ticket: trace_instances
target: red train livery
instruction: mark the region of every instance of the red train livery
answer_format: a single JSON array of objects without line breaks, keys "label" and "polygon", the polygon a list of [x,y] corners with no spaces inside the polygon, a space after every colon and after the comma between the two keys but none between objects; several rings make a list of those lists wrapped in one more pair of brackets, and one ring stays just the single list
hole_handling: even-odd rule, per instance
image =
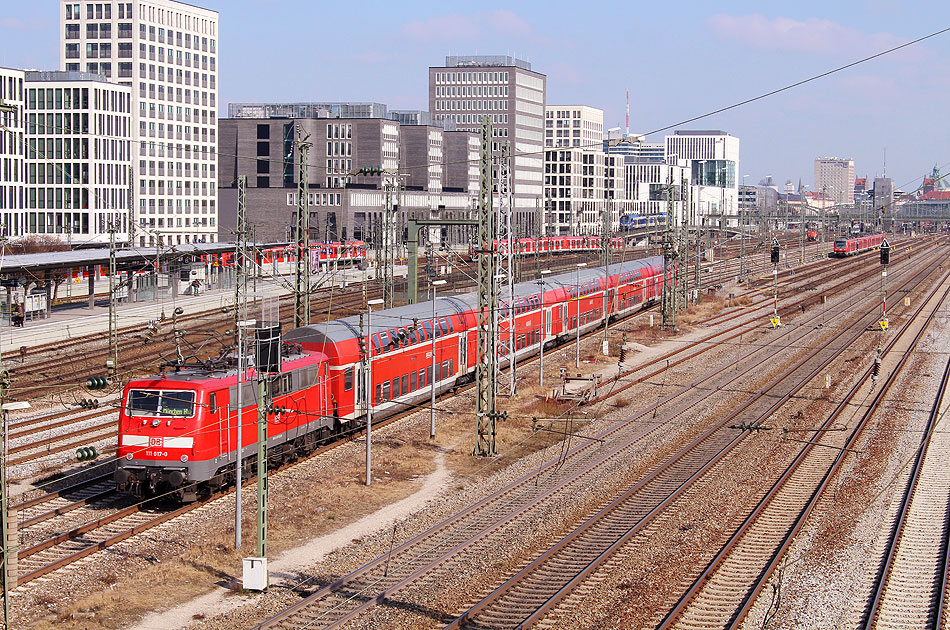
[{"label": "red train livery", "polygon": [[[585,251],[598,251],[602,249],[600,236],[560,236],[558,237],[532,238],[518,239],[514,241],[514,255],[521,255],[550,252],[551,253],[563,253]],[[626,246],[623,238],[615,237],[610,239],[610,248],[614,251],[622,251]],[[508,254],[508,241],[493,241],[495,250],[502,254]],[[471,244],[469,244],[469,253],[473,260],[475,255]]]},{"label": "red train livery", "polygon": [[878,234],[851,238],[839,238],[835,240],[833,248],[833,255],[839,257],[843,257],[874,249],[880,246],[885,238],[885,234]]},{"label": "red train livery", "polygon": [[[360,358],[361,333],[357,316],[292,330],[284,336],[282,370],[269,385],[274,407],[287,410],[268,416],[268,454],[273,464],[309,451],[320,442],[365,421],[366,404],[372,404],[374,414],[383,417],[429,399],[431,386],[440,392],[473,379],[476,359],[477,295],[465,294],[437,298],[433,320],[433,304],[428,302],[373,312],[368,333],[371,351],[369,389]],[[119,489],[141,496],[170,494],[182,500],[194,500],[198,494],[234,481],[238,424],[241,428],[242,452],[248,471],[255,463],[257,448],[257,383],[243,383],[241,421],[237,422],[237,373],[233,366],[219,371],[191,368],[131,382],[125,387],[119,420],[118,467],[115,476]],[[662,289],[663,259],[653,257],[611,266],[606,279],[603,268],[592,268],[545,278],[543,285],[533,281],[517,284],[514,303],[502,302],[498,348],[504,365],[511,342],[518,358],[538,352],[540,344],[551,345],[603,324],[605,290],[609,317],[626,315],[657,299]],[[435,349],[435,368],[433,373],[433,342]]]}]

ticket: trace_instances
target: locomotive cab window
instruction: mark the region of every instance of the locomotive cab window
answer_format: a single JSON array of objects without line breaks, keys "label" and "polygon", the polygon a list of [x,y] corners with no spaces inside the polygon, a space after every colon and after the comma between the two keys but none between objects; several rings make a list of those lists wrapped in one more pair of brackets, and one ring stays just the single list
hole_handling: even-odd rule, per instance
[{"label": "locomotive cab window", "polygon": [[194,416],[196,392],[192,391],[137,390],[131,390],[128,399],[128,414],[136,416],[189,417]]}]

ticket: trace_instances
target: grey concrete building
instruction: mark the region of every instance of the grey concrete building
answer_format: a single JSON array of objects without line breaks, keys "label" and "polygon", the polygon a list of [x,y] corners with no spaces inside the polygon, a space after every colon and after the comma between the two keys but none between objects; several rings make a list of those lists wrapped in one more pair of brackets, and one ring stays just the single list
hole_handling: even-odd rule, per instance
[{"label": "grey concrete building", "polygon": [[438,121],[453,119],[459,129],[479,133],[483,116],[489,116],[493,123],[493,151],[498,151],[500,141],[509,141],[514,156],[512,164],[513,186],[513,225],[524,234],[538,234],[541,228],[540,204],[543,196],[544,166],[543,156],[544,110],[546,95],[546,76],[531,69],[531,63],[509,56],[446,56],[445,65],[429,67],[429,109]]},{"label": "grey concrete building", "polygon": [[387,106],[381,103],[369,102],[301,102],[297,103],[228,103],[228,118],[304,118],[387,118]]},{"label": "grey concrete building", "polygon": [[[355,175],[356,169],[378,166],[401,177],[401,189],[394,197],[399,240],[408,218],[469,218],[478,183],[477,170],[473,179],[454,165],[447,169],[446,155],[464,155],[464,161],[478,160],[477,141],[471,133],[445,132],[438,126],[404,126],[385,118],[262,119],[236,118],[220,120],[221,164],[219,181],[221,216],[220,240],[230,238],[235,228],[238,176],[247,176],[248,219],[259,241],[290,240],[296,221],[298,159],[294,145],[295,138],[308,136],[312,145],[309,156],[309,195],[311,238],[315,240],[372,240],[385,208],[384,176]],[[452,242],[465,242],[468,233],[457,228],[445,233]]]}]

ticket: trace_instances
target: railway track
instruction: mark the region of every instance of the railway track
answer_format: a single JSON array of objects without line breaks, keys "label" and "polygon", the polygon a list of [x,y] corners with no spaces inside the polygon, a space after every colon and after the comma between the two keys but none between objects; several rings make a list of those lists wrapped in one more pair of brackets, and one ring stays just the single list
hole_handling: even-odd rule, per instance
[{"label": "railway track", "polygon": [[[883,400],[889,388],[897,379],[910,353],[923,336],[939,305],[950,293],[950,285],[945,274],[940,284],[918,308],[915,316],[886,347],[885,354],[893,352],[901,358],[866,407],[855,427],[843,435],[836,435],[828,430],[843,413],[859,404],[858,397],[866,393],[872,370],[867,370],[830,415],[814,431],[826,448],[818,448],[809,441],[772,485],[751,514],[747,517],[668,614],[658,628],[737,628],[744,620],[756,597],[776,568],[784,552],[820,498],[824,489],[841,464],[845,456]],[[916,318],[926,308],[930,309],[923,321]]]},{"label": "railway track", "polygon": [[943,420],[949,402],[946,395],[950,380],[950,361],[948,361],[911,467],[911,471],[886,544],[884,554],[873,580],[867,607],[858,626],[867,629],[942,628],[946,620],[946,598],[948,577],[950,532],[950,478],[946,473],[950,464],[950,441]]},{"label": "railway track", "polygon": [[[386,556],[378,558],[328,586],[319,589],[306,599],[257,627],[265,628],[333,627],[356,618],[377,603],[391,600],[399,593],[427,581],[431,584],[450,571],[455,558],[463,552],[476,554],[487,546],[497,549],[500,542],[497,534],[516,522],[529,522],[545,500],[559,492],[582,497],[577,487],[584,480],[590,483],[603,478],[603,467],[619,458],[633,445],[666,426],[673,419],[689,412],[692,401],[682,401],[678,409],[667,412],[653,427],[633,432],[633,422],[641,421],[656,409],[699,387],[708,392],[727,390],[729,383],[773,361],[775,350],[756,350],[762,357],[737,373],[734,365],[719,369],[720,374],[729,374],[722,383],[711,382],[713,376],[708,374],[682,387],[641,412],[629,417],[606,432],[593,436],[593,441],[575,447],[565,458],[540,465],[538,471],[522,478],[419,536],[399,546]],[[793,343],[813,329],[799,326],[798,333],[780,333]],[[558,475],[549,474],[554,466],[561,467]],[[402,601],[395,606],[413,606],[411,602]],[[603,446],[595,447],[603,439]]]},{"label": "railway track", "polygon": [[[144,512],[139,510],[125,514],[120,511],[115,514],[81,525],[59,535],[23,550],[24,560],[36,557],[23,565],[30,569],[24,572],[24,579],[31,580],[68,563],[67,558],[77,559],[118,542],[147,528]],[[74,511],[95,500],[79,498],[73,505],[59,506],[46,512],[41,520],[45,521],[62,514]],[[166,520],[164,513],[148,514],[153,525]],[[74,541],[78,536],[90,544],[77,547]],[[48,566],[52,567],[47,570],[42,567]],[[35,566],[31,563],[39,564],[44,566]]]},{"label": "railway track", "polygon": [[[619,496],[549,548],[508,580],[450,624],[448,628],[509,628],[529,626],[541,620],[618,551],[651,523],[653,519],[686,495],[693,483],[719,462],[724,461],[755,427],[759,427],[838,357],[840,347],[847,347],[865,333],[866,323],[861,320],[874,314],[871,309],[842,330],[843,343],[837,338],[825,339],[792,366],[735,408],[712,428],[677,453],[643,480]],[[696,627],[709,628],[714,627],[707,617]]]}]

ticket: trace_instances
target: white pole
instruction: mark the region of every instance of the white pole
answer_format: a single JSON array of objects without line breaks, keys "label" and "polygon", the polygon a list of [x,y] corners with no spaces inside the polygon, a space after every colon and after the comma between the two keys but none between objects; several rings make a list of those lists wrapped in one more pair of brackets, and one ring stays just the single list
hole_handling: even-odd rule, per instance
[{"label": "white pole", "polygon": [[576,270],[576,367],[579,368],[580,344],[580,305],[581,307],[580,299],[579,272],[582,267],[586,267],[586,263],[578,263]]},{"label": "white pole", "polygon": [[435,385],[436,363],[436,337],[435,333],[436,327],[436,296],[437,286],[446,284],[446,280],[433,280],[432,283],[432,331],[431,340],[432,368],[430,383],[431,394],[430,409],[430,439],[434,439],[436,434],[435,415]]},{"label": "white pole", "polygon": [[243,384],[246,374],[246,361],[245,344],[242,331],[247,327],[256,326],[256,320],[243,320],[237,322],[238,346],[238,364],[237,389],[235,405],[237,410],[236,419],[236,474],[235,497],[235,549],[241,550],[242,545],[242,423],[243,401],[242,396]]},{"label": "white pole", "polygon": [[369,404],[367,405],[366,424],[366,440],[365,463],[365,486],[371,485],[371,436],[372,414],[372,394],[371,389],[372,385],[371,370],[372,352],[371,347],[372,333],[371,320],[372,306],[368,303],[367,323],[368,335],[367,351],[368,355],[367,366],[367,379],[369,386],[366,391],[369,397]]},{"label": "white pole", "polygon": [[541,277],[538,281],[540,289],[541,321],[541,329],[539,353],[539,387],[543,390],[543,351],[545,342],[546,328],[546,314],[544,310],[543,298],[544,286],[544,275],[550,273],[550,270],[540,270]]},{"label": "white pole", "polygon": [[367,314],[367,338],[366,342],[367,364],[366,374],[367,382],[367,397],[368,401],[366,419],[366,442],[365,465],[365,485],[371,485],[371,467],[372,459],[371,450],[372,446],[371,437],[371,433],[373,410],[371,367],[372,359],[372,337],[371,314],[373,305],[383,304],[383,300],[379,299],[374,299],[367,302],[368,311]]}]

